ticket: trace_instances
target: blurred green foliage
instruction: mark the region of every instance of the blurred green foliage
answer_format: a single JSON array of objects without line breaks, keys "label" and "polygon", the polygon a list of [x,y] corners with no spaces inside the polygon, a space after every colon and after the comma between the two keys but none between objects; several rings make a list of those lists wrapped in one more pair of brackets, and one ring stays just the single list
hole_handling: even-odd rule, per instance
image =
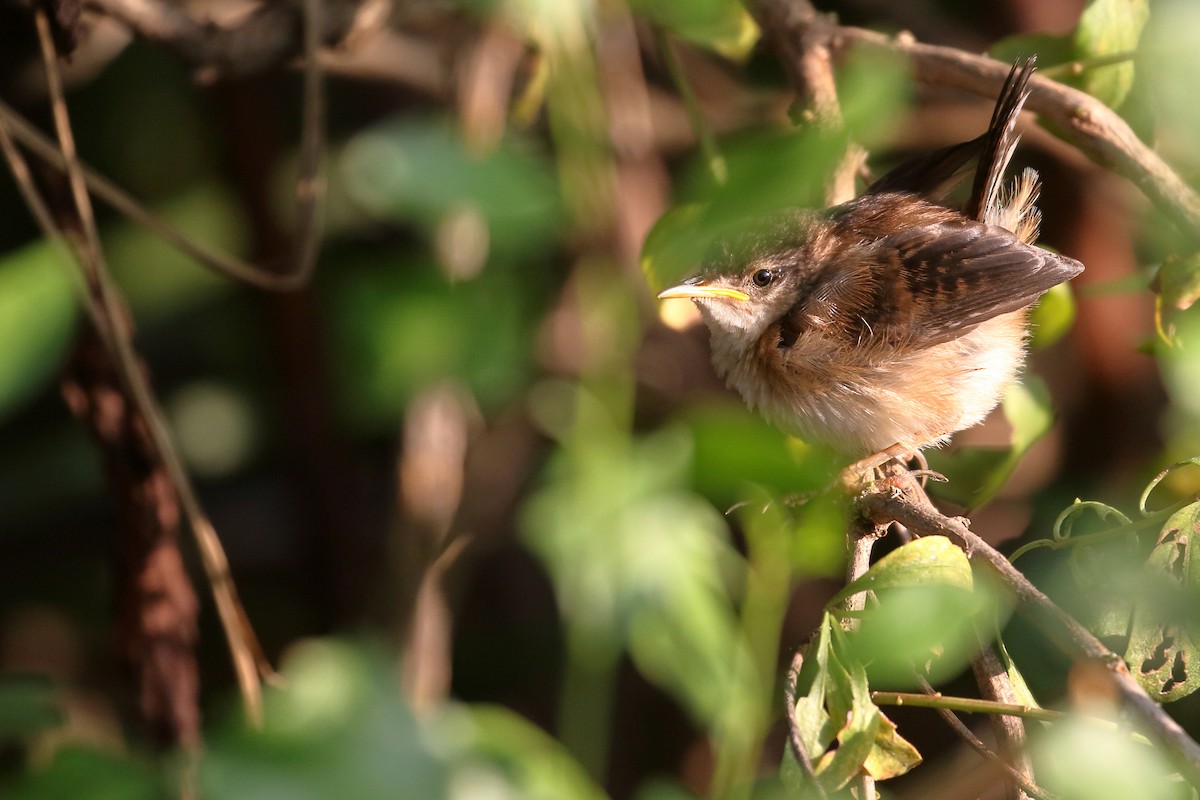
[{"label": "blurred green foliage", "polygon": [[0,676],[0,744],[14,741],[59,724],[63,721],[63,716],[56,704],[56,689],[50,682],[37,676]]},{"label": "blurred green foliage", "polygon": [[1147,800],[1181,800],[1192,795],[1192,790],[1175,777],[1161,750],[1115,727],[1098,720],[1071,716],[1066,721],[1034,732],[1032,752],[1037,773],[1045,788],[1064,800],[1122,800],[1135,797]]},{"label": "blurred green foliage", "polygon": [[698,0],[688,3],[653,0],[630,0],[631,10],[678,36],[711,49],[727,57],[737,59],[746,57],[759,39],[759,31],[756,23],[742,4],[736,0]]},{"label": "blurred green foliage", "polygon": [[166,776],[156,772],[140,761],[119,755],[80,747],[66,747],[55,753],[53,761],[43,769],[31,771],[20,779],[7,795],[15,800],[49,800],[53,798],[74,797],[89,800],[158,800],[169,791]]},{"label": "blurred green foliage", "polygon": [[488,245],[494,258],[536,260],[561,234],[563,208],[552,168],[534,142],[511,136],[495,151],[482,156],[470,152],[449,120],[404,118],[385,121],[357,134],[346,144],[339,163],[347,196],[376,218],[414,224],[431,235],[453,210],[466,207],[477,211],[486,220]]},{"label": "blurred green foliage", "polygon": [[44,387],[55,374],[66,355],[77,313],[65,259],[52,245],[40,241],[0,257],[0,420],[11,413],[16,406]]},{"label": "blurred green foliage", "polygon": [[1000,598],[985,583],[975,584],[970,565],[962,550],[943,537],[929,536],[912,541],[877,561],[866,573],[835,596],[828,608],[836,614],[835,603],[861,591],[875,591],[875,601],[868,605],[855,629],[847,637],[846,655],[866,665],[872,681],[881,688],[892,689],[918,686],[914,677],[919,674],[936,683],[958,674],[966,667],[978,647],[980,632],[991,629],[1003,610]]}]

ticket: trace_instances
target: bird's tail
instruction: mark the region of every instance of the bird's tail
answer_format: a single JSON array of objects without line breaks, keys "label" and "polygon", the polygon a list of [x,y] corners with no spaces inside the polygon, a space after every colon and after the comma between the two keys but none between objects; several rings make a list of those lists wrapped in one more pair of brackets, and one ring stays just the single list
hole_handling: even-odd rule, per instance
[{"label": "bird's tail", "polygon": [[1014,63],[998,98],[979,158],[971,194],[963,213],[970,218],[983,221],[1000,205],[1004,175],[1020,138],[1016,130],[1018,116],[1029,94],[1028,83],[1035,69],[1036,57],[1032,57]]}]

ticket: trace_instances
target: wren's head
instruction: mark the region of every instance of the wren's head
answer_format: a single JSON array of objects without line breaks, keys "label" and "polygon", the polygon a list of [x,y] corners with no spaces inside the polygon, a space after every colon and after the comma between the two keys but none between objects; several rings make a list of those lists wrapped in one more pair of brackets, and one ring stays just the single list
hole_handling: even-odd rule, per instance
[{"label": "wren's head", "polygon": [[708,260],[702,273],[660,293],[659,299],[686,298],[694,301],[713,336],[714,359],[719,365],[727,359],[741,357],[763,336],[769,326],[781,318],[795,303],[807,278],[805,265],[810,257],[804,234],[808,221],[805,217],[798,217],[755,237],[744,236],[726,246],[719,256]]}]

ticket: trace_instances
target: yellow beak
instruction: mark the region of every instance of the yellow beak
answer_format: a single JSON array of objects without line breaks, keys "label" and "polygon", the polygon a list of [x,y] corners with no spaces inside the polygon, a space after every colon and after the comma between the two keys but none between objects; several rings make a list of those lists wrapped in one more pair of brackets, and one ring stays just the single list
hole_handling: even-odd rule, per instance
[{"label": "yellow beak", "polygon": [[750,299],[749,295],[733,288],[710,284],[700,278],[693,278],[683,283],[667,289],[657,295],[658,299],[665,299],[684,298],[688,299],[707,298],[724,298],[742,301],[746,301]]}]

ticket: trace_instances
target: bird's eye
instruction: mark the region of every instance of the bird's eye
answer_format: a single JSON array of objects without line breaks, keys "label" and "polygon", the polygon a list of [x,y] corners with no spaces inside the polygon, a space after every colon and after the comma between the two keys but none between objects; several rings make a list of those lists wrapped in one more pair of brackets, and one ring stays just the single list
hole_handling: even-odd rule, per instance
[{"label": "bird's eye", "polygon": [[752,277],[752,281],[757,287],[764,288],[772,282],[775,276],[774,272],[769,269],[762,269],[755,272]]}]

